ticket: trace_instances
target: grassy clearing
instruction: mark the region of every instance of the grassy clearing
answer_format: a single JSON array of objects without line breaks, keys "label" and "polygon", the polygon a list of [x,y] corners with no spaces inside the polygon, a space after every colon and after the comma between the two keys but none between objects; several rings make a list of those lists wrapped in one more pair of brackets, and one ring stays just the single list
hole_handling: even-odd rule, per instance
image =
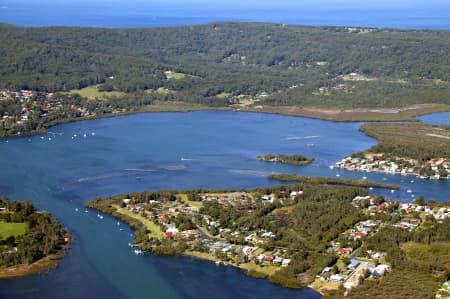
[{"label": "grassy clearing", "polygon": [[315,290],[326,293],[328,291],[334,290],[338,290],[341,284],[333,282],[324,280],[316,279],[314,281],[310,286]]},{"label": "grassy clearing", "polygon": [[169,79],[173,79],[177,80],[185,78],[187,75],[183,73],[179,73],[171,71],[165,71],[166,78]]},{"label": "grassy clearing", "polygon": [[198,208],[199,210],[202,206],[203,208],[203,203],[199,201],[191,201],[187,199],[187,195],[185,194],[179,194],[177,195],[178,199],[179,199],[187,204],[187,205]]},{"label": "grassy clearing", "polygon": [[1,223],[0,224],[0,237],[1,239],[5,239],[11,236],[17,237],[17,236],[25,234],[27,229],[27,224],[25,223],[7,223],[3,222]]},{"label": "grassy clearing", "polygon": [[263,273],[269,276],[273,275],[274,273],[280,269],[280,267],[278,266],[268,265],[264,265],[262,268],[260,265],[256,265],[254,261],[252,261],[247,263],[241,264],[239,264],[240,269],[241,268],[249,271],[252,270]]},{"label": "grassy clearing", "polygon": [[89,86],[82,89],[78,89],[72,90],[67,93],[72,94],[78,94],[89,99],[93,99],[97,98],[99,99],[103,99],[111,97],[119,97],[127,95],[125,94],[127,93],[117,91],[105,92],[100,92],[97,88],[101,85],[92,85],[94,86]]},{"label": "grassy clearing", "polygon": [[185,255],[195,257],[201,259],[212,261],[217,261],[218,259],[213,255],[209,253],[195,251],[187,250],[184,253]]},{"label": "grassy clearing", "polygon": [[233,95],[230,93],[223,92],[216,95],[216,97],[220,99],[222,99],[229,98]]},{"label": "grassy clearing", "polygon": [[174,94],[177,92],[175,91],[164,88],[160,88],[162,87],[159,88],[155,90],[153,89],[148,89],[144,91],[148,94],[152,94],[155,93],[163,95]]},{"label": "grassy clearing", "polygon": [[164,236],[163,232],[159,226],[154,223],[150,220],[144,217],[139,214],[134,213],[130,211],[125,208],[119,208],[118,206],[114,206],[117,210],[117,212],[121,214],[126,215],[139,221],[140,222],[150,231],[149,236],[152,237],[161,238]]}]

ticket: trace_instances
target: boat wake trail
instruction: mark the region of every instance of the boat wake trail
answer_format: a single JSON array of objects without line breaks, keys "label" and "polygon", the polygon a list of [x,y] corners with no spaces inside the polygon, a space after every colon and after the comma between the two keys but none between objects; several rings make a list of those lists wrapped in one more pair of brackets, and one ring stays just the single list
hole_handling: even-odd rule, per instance
[{"label": "boat wake trail", "polygon": [[304,137],[299,136],[287,137],[286,140],[298,140],[309,139],[320,138],[320,136],[316,136],[314,135],[312,136],[302,136]]}]

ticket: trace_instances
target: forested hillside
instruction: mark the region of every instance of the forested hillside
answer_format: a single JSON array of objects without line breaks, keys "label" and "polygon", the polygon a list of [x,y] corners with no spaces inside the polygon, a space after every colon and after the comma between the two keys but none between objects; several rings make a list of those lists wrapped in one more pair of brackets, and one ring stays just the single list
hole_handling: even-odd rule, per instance
[{"label": "forested hillside", "polygon": [[[141,97],[151,97],[166,101],[179,101],[212,105],[225,105],[242,102],[244,97],[252,104],[295,105],[346,107],[394,107],[420,103],[439,103],[450,104],[450,31],[406,31],[383,29],[369,29],[338,27],[304,27],[257,23],[216,23],[205,25],[163,28],[125,29],[111,29],[68,27],[23,28],[0,24],[0,88],[19,88],[43,91],[67,91],[97,84],[101,90],[137,93]],[[159,88],[170,91],[162,95],[151,92]]]}]

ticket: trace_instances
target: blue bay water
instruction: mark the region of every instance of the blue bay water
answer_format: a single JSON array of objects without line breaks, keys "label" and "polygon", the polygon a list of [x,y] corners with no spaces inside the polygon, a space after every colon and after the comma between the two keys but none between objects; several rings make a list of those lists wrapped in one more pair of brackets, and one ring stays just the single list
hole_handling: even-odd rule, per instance
[{"label": "blue bay water", "polygon": [[421,116],[418,118],[423,122],[428,124],[441,125],[445,125],[450,126],[450,112],[443,112],[439,113],[435,113]]},{"label": "blue bay water", "polygon": [[[281,172],[333,177],[339,173],[342,178],[360,178],[365,174],[369,180],[402,184],[402,188],[394,193],[378,190],[374,191],[403,200],[412,200],[411,194],[406,191],[412,189],[414,196],[422,195],[439,200],[450,200],[450,181],[415,180],[413,184],[410,177],[332,170],[328,166],[353,152],[366,149],[375,144],[375,140],[358,131],[359,123],[339,123],[305,118],[253,113],[204,111],[188,113],[164,113],[142,114],[65,124],[52,128],[51,133],[38,136],[4,139],[0,140],[0,192],[16,199],[30,199],[41,209],[49,210],[74,233],[75,239],[71,249],[58,268],[47,274],[17,279],[0,280],[0,298],[143,298],[145,293],[150,298],[319,298],[318,294],[309,289],[295,291],[282,288],[265,281],[248,278],[240,271],[230,267],[217,267],[212,263],[183,258],[148,256],[135,256],[127,245],[132,238],[132,232],[127,226],[108,216],[101,221],[94,210],[85,210],[84,205],[86,201],[95,197],[135,191],[165,189],[183,189],[197,187],[220,188],[251,188],[278,183],[266,179],[267,174]],[[255,157],[268,153],[299,153],[316,158],[313,164],[301,167],[261,162]],[[446,113],[431,116],[432,121],[449,121]]]}]

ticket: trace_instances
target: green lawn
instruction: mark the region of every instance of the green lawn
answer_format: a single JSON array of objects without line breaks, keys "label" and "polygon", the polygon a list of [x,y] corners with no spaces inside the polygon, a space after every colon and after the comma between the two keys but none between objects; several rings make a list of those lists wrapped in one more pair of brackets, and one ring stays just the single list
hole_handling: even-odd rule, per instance
[{"label": "green lawn", "polygon": [[274,274],[276,271],[280,270],[280,267],[279,266],[269,265],[264,265],[262,268],[260,265],[256,265],[254,261],[249,261],[251,262],[240,264],[239,266],[242,268],[251,271],[249,270],[254,270],[259,272],[264,273],[269,276]]},{"label": "green lawn", "polygon": [[161,239],[164,235],[164,234],[160,226],[157,225],[150,220],[140,215],[141,214],[134,213],[130,211],[125,208],[118,208],[120,207],[114,205],[118,212],[122,214],[126,215],[139,221],[150,231],[149,237],[155,237]]},{"label": "green lawn", "polygon": [[179,73],[171,71],[165,71],[166,78],[169,79],[176,79],[174,80],[182,79],[186,77],[186,74],[182,73]]},{"label": "green lawn", "polygon": [[25,234],[25,233],[27,229],[27,224],[25,223],[9,223],[1,222],[0,225],[0,239],[5,239],[11,236],[15,236],[14,237]]},{"label": "green lawn", "polygon": [[97,88],[101,85],[92,85],[94,86],[89,86],[82,89],[77,89],[69,91],[70,94],[75,94],[75,93],[79,94],[84,97],[91,99],[100,98],[98,99],[106,98],[114,96],[121,97],[119,96],[123,96],[126,94],[123,92],[114,91],[108,92],[100,92]]}]

